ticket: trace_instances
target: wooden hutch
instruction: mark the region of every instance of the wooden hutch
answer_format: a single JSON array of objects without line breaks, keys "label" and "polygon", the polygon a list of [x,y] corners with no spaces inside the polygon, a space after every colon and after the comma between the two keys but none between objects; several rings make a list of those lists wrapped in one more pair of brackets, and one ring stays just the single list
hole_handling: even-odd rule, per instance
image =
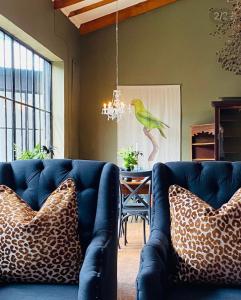
[{"label": "wooden hutch", "polygon": [[211,103],[215,109],[215,154],[216,160],[235,161],[241,160],[241,98],[222,98],[222,101],[215,101]]},{"label": "wooden hutch", "polygon": [[203,124],[201,125],[196,125],[192,126],[191,130],[192,132],[192,160],[195,161],[202,161],[215,160],[215,136],[214,138],[215,132],[215,124]]},{"label": "wooden hutch", "polygon": [[197,161],[222,160],[229,161],[241,161],[241,98],[233,97],[235,98],[222,98],[218,101],[213,101],[212,104],[215,110],[215,124],[209,124],[195,125],[191,127],[192,134],[192,160]]}]

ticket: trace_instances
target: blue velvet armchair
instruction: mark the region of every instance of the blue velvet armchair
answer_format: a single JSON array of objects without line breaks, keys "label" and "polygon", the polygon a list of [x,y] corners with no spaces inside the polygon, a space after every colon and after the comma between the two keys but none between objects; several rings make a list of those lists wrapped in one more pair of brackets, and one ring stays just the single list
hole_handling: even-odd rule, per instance
[{"label": "blue velvet armchair", "polygon": [[18,194],[35,210],[39,210],[43,203],[50,193],[54,191],[62,181],[68,178],[74,178],[77,188],[79,219],[79,227],[80,237],[84,259],[79,278],[79,285],[31,284],[5,284],[0,286],[0,300],[99,300],[115,300],[117,292],[117,222],[119,171],[115,165],[108,163],[93,161],[69,160],[30,160],[28,161],[15,161],[11,163],[0,163],[0,183],[9,186]]},{"label": "blue velvet armchair", "polygon": [[137,300],[236,300],[241,299],[241,286],[236,287],[228,286],[214,286],[210,285],[200,286],[194,284],[172,285],[168,282],[168,277],[172,270],[174,263],[171,258],[170,237],[170,220],[168,196],[168,189],[170,185],[177,184],[188,189],[200,197],[215,208],[219,208],[230,199],[237,189],[241,187],[241,162],[205,162],[201,163],[189,162],[173,162],[164,164],[159,163],[154,166],[153,173],[153,197],[154,201],[152,215],[152,221],[150,239],[142,251],[141,256],[140,268],[137,280]]}]

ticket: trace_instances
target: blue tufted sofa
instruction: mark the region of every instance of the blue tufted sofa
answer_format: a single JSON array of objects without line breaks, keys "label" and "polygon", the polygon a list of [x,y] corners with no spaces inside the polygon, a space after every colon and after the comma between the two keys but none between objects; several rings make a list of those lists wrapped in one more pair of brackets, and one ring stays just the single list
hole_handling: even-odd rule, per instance
[{"label": "blue tufted sofa", "polygon": [[18,194],[35,210],[39,210],[43,203],[50,193],[54,191],[62,181],[70,177],[74,179],[77,185],[79,218],[79,226],[81,243],[85,257],[80,273],[79,285],[11,284],[0,285],[0,300],[7,300],[115,300],[117,291],[117,222],[119,170],[115,165],[108,163],[92,161],[70,160],[30,160],[28,161],[15,161],[11,163],[0,163],[0,183],[9,186]]},{"label": "blue tufted sofa", "polygon": [[237,189],[241,187],[241,162],[205,162],[201,163],[189,162],[173,162],[164,164],[159,163],[154,166],[153,173],[153,195],[154,203],[153,208],[151,233],[149,241],[143,249],[141,255],[141,260],[139,273],[137,279],[137,300],[236,300],[241,299],[241,287],[213,286],[209,285],[203,286],[199,286],[191,284],[187,285],[169,286],[167,279],[170,271],[175,263],[170,258],[170,220],[168,196],[168,189],[170,185],[177,184],[188,189],[200,197],[215,208],[219,208],[230,199]]}]

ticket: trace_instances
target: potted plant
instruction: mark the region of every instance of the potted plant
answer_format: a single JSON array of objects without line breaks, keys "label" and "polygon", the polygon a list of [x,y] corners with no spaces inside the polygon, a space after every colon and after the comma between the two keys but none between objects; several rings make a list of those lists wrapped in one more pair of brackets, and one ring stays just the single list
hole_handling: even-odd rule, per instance
[{"label": "potted plant", "polygon": [[118,154],[123,160],[123,165],[127,172],[128,171],[133,171],[134,167],[139,164],[138,163],[139,156],[143,155],[144,154],[140,151],[135,150],[134,151],[132,147],[127,147],[129,148],[124,148],[119,151],[118,150]]},{"label": "potted plant", "polygon": [[[47,148],[46,146],[42,146],[39,144],[37,144],[32,151],[30,150],[25,150],[21,152],[20,153],[17,157],[18,160],[38,159],[47,159],[52,157],[53,154],[54,156],[53,148],[51,147]],[[15,144],[15,152],[17,152],[17,147]]]}]

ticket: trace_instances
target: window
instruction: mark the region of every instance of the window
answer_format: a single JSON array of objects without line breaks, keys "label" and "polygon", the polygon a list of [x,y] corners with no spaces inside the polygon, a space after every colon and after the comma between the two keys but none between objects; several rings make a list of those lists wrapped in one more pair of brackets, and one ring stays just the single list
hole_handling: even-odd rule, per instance
[{"label": "window", "polygon": [[[13,161],[17,156],[19,151],[28,150],[32,150],[36,144],[44,145],[48,147],[52,144],[52,128],[51,95],[51,81],[52,67],[50,62],[45,59],[40,55],[0,29],[0,161]],[[16,144],[16,152],[14,150]]]}]

